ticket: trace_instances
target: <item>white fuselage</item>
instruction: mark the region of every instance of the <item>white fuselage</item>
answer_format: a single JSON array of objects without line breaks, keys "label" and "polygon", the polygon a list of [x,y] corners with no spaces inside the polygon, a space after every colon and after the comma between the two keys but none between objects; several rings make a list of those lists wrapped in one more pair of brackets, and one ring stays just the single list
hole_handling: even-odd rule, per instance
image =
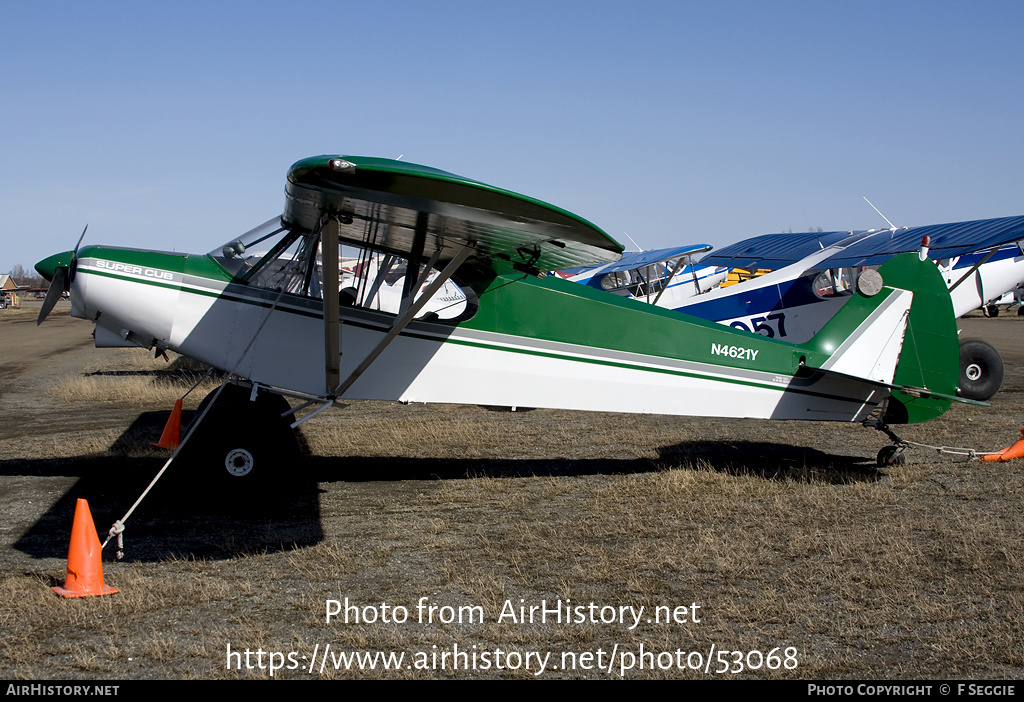
[{"label": "white fuselage", "polygon": [[[859,381],[829,375],[808,379],[770,369],[758,370],[756,361],[746,368],[658,356],[427,322],[413,322],[344,394],[345,398],[478,404],[704,416],[862,421],[886,394]],[[78,315],[94,320],[111,335],[143,345],[167,348],[263,385],[319,396],[333,394],[325,385],[322,303],[318,300],[159,270],[119,271],[117,277],[101,275],[110,262],[81,258],[71,292]],[[394,315],[360,308],[343,308],[340,328],[341,376],[344,380],[381,340],[394,322]],[[712,326],[722,354],[754,361],[771,341]],[[679,319],[665,318],[665,325],[684,324]]]}]

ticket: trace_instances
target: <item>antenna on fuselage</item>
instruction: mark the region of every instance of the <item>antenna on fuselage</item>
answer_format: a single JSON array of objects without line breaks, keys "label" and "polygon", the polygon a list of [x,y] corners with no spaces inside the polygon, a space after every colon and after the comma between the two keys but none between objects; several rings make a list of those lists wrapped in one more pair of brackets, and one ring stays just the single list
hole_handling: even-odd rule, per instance
[{"label": "antenna on fuselage", "polygon": [[638,252],[642,252],[643,250],[632,238],[627,232],[624,232],[624,236],[626,236],[636,249]]}]

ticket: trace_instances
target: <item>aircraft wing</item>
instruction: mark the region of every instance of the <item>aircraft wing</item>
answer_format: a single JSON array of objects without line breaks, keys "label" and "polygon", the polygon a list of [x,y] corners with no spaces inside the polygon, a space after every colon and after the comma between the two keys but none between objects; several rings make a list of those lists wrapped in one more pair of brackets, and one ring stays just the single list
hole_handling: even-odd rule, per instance
[{"label": "aircraft wing", "polygon": [[703,258],[701,262],[706,265],[714,265],[734,268],[775,270],[792,264],[805,258],[810,255],[858,234],[850,231],[835,231],[837,232],[799,233],[779,233],[756,236],[719,249],[712,254]]},{"label": "aircraft wing", "polygon": [[772,234],[755,237],[721,249],[703,259],[701,263],[744,268],[765,268],[773,270],[789,265],[823,249],[834,247],[835,253],[814,265],[819,269],[880,265],[896,254],[915,251],[920,248],[923,236],[930,237],[929,255],[933,259],[950,258],[988,249],[1024,239],[1024,215],[1003,218],[900,228],[896,230],[883,230],[788,234]]},{"label": "aircraft wing", "polygon": [[956,257],[1018,241],[1024,239],[1024,216],[1011,217],[904,228],[894,231],[884,230],[851,245],[821,263],[822,268],[838,268],[850,266],[868,266],[881,264],[896,254],[918,250],[924,236],[930,237],[929,256],[934,260]]},{"label": "aircraft wing", "polygon": [[615,263],[602,269],[605,273],[631,270],[687,255],[695,255],[709,251],[714,247],[704,244],[682,246],[625,254]]},{"label": "aircraft wing", "polygon": [[[710,251],[714,247],[704,244],[688,245],[638,252],[625,253],[615,262],[601,266],[599,271],[595,269],[595,275],[600,271],[601,274],[631,270],[684,256],[692,256]],[[576,275],[594,267],[592,266],[588,266],[563,270],[559,272],[566,275]]]},{"label": "aircraft wing", "polygon": [[307,230],[314,230],[324,215],[338,216],[341,241],[414,256],[439,250],[438,262],[444,263],[468,245],[479,259],[500,259],[541,271],[609,263],[620,258],[623,247],[595,225],[567,211],[536,199],[429,167],[394,160],[364,157],[323,155],[302,160],[292,165],[287,176],[284,220]]}]

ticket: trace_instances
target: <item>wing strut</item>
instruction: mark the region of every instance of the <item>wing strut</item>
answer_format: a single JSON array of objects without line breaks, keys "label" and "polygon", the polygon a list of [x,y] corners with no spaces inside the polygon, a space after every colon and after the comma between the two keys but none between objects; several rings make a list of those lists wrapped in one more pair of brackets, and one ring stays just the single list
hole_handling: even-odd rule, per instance
[{"label": "wing strut", "polygon": [[474,250],[471,246],[463,246],[424,292],[420,295],[404,313],[397,317],[391,328],[384,337],[351,374],[340,384],[336,388],[331,395],[335,397],[341,397],[351,386],[416,316],[422,308],[443,286]]},{"label": "wing strut", "polygon": [[[684,263],[689,258],[685,256],[681,256],[677,261],[670,274],[655,299],[653,304],[656,306],[660,298]],[[698,293],[700,292],[699,285],[696,278],[696,274],[694,271],[694,280],[696,289]]]},{"label": "wing strut", "polygon": [[322,228],[321,237],[322,265],[324,284],[323,288],[326,394],[331,395],[340,382],[340,298],[338,289],[339,271],[338,255],[340,223],[336,217],[330,217]]},{"label": "wing strut", "polygon": [[[977,262],[953,285],[949,288],[950,294],[954,290],[969,277],[972,275],[1000,249],[1000,246],[995,246],[981,259]],[[984,302],[983,290],[981,296]]]}]

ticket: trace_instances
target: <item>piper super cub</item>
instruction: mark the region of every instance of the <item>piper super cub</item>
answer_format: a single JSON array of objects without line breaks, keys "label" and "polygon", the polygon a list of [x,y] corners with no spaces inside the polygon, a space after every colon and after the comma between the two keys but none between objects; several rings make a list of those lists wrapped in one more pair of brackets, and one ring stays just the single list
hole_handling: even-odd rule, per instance
[{"label": "piper super cub", "polygon": [[[35,267],[53,281],[39,318],[41,323],[64,290],[70,291],[73,315],[94,322],[97,346],[137,346],[180,353],[223,371],[232,381],[207,402],[192,441],[201,455],[240,483],[256,480],[280,467],[281,454],[296,447],[297,410],[315,404],[324,409],[338,400],[365,399],[540,407],[579,410],[862,423],[890,433],[889,424],[920,422],[940,416],[955,398],[958,373],[957,332],[947,288],[936,266],[916,253],[899,255],[856,279],[854,297],[811,339],[796,344],[724,326],[567,281],[544,272],[617,261],[623,247],[591,222],[542,201],[432,168],[381,158],[324,155],[298,161],[287,172],[284,214],[206,253],[188,254],[89,245],[49,257]],[[879,462],[892,461],[901,451],[900,443],[881,449]],[[294,410],[284,397],[306,400]]]}]

